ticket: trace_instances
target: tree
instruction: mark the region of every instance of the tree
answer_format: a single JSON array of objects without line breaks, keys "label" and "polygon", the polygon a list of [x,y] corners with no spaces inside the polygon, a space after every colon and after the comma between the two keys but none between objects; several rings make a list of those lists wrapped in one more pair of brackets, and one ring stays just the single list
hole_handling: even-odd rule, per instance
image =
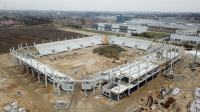
[{"label": "tree", "polygon": [[86,19],[84,18],[81,19],[81,24],[84,25],[86,24]]}]

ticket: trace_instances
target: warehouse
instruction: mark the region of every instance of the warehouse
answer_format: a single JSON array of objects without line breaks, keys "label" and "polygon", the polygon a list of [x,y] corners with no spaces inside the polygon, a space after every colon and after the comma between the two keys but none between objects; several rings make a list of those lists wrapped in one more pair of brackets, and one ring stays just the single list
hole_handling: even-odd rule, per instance
[{"label": "warehouse", "polygon": [[148,31],[148,27],[139,25],[131,25],[123,24],[107,23],[96,23],[95,25],[94,23],[92,28],[100,31],[108,31],[115,32],[124,33],[130,35],[133,33],[142,34],[140,33],[146,32]]},{"label": "warehouse", "polygon": [[184,43],[191,44],[196,44],[200,42],[200,37],[198,36],[191,36],[185,35],[175,34],[171,34],[170,36],[170,40],[176,42]]},{"label": "warehouse", "polygon": [[198,36],[198,32],[199,34],[198,29],[183,29],[181,30],[176,30],[176,34],[184,35],[191,36]]}]

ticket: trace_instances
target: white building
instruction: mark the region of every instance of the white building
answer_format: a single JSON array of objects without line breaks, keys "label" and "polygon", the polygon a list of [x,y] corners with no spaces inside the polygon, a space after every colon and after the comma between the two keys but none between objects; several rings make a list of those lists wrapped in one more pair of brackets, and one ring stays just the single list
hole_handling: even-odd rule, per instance
[{"label": "white building", "polygon": [[185,43],[192,44],[196,44],[200,42],[200,37],[198,36],[193,36],[185,35],[175,34],[171,34],[170,37],[171,42],[172,41]]},{"label": "white building", "polygon": [[198,29],[183,29],[181,30],[177,30],[176,33],[182,35],[194,36],[198,36]]},{"label": "white building", "polygon": [[127,22],[128,24],[135,25],[144,25],[149,26],[162,27],[167,28],[182,29],[190,29],[188,28],[192,29],[196,29],[200,28],[200,24],[189,23],[185,23],[185,22],[180,23],[175,19],[167,18],[169,19],[162,19],[158,20],[152,19],[133,19]]},{"label": "white building", "polygon": [[138,25],[134,25],[120,24],[104,23],[96,23],[98,24],[93,24],[93,29],[94,29],[102,31],[108,31],[117,32],[126,33],[130,35],[132,34],[130,33],[136,33],[140,34],[144,32],[147,32],[148,31],[148,27],[146,26]]}]

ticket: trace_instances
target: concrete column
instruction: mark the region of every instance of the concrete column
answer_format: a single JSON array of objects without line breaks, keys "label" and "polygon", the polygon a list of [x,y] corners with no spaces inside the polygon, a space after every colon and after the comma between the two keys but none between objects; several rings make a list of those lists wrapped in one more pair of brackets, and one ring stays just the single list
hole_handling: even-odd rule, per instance
[{"label": "concrete column", "polygon": [[[87,97],[88,96],[87,93],[86,89],[84,89],[85,96]],[[84,81],[84,84],[86,84],[86,81]]]},{"label": "concrete column", "polygon": [[120,86],[120,80],[118,80],[118,84],[119,90],[118,88],[118,93],[117,98],[118,96],[117,101],[119,101],[120,97],[119,99],[120,95],[120,92],[119,94],[120,88],[119,84]]},{"label": "concrete column", "polygon": [[[138,72],[140,75],[140,65],[138,63]],[[139,79],[140,79],[139,77],[137,81],[138,81],[137,89],[139,89]]]},{"label": "concrete column", "polygon": [[20,49],[20,45],[18,43],[18,49]]},{"label": "concrete column", "polygon": [[28,48],[28,44],[26,42],[26,48]]},{"label": "concrete column", "polygon": [[45,86],[47,86],[47,75],[45,73]]},{"label": "concrete column", "polygon": [[12,53],[11,47],[9,50],[9,53]]},{"label": "concrete column", "polygon": [[101,78],[99,86],[99,90],[101,93],[102,86],[102,81],[103,83],[102,79],[102,75]]},{"label": "concrete column", "polygon": [[129,78],[128,76],[129,80],[129,86],[128,91],[128,95],[130,95],[130,81],[131,69],[131,65],[129,68],[129,76],[128,74]]},{"label": "concrete column", "polygon": [[111,81],[111,70],[109,70],[109,81]]},{"label": "concrete column", "polygon": [[34,77],[34,70],[35,69],[31,68],[32,72],[32,76]]},{"label": "concrete column", "polygon": [[46,70],[45,71],[45,67],[44,65],[44,70],[45,80],[45,84],[47,87],[47,76],[45,72]]},{"label": "concrete column", "polygon": [[152,81],[153,79],[155,74],[154,73],[153,71],[152,76]]},{"label": "concrete column", "polygon": [[67,94],[69,94],[70,85],[69,87],[70,83],[67,79],[67,88],[68,86],[67,90]]},{"label": "concrete column", "polygon": [[55,89],[56,88],[55,85],[55,76],[54,71],[52,71],[53,81],[53,88]]},{"label": "concrete column", "polygon": [[26,66],[27,74],[29,73],[28,68],[28,66]]},{"label": "concrete column", "polygon": [[40,73],[38,73],[38,80],[40,83]]},{"label": "concrete column", "polygon": [[137,89],[139,89],[139,77],[137,81],[138,81]]},{"label": "concrete column", "polygon": [[55,78],[53,78],[53,88],[55,89],[56,88],[55,85]]},{"label": "concrete column", "polygon": [[96,93],[96,89],[95,91],[96,87],[95,89],[96,83],[94,79],[93,84],[93,95],[97,94]]},{"label": "concrete column", "polygon": [[22,72],[24,70],[23,63],[20,59],[21,69]]},{"label": "concrete column", "polygon": [[59,96],[60,94],[60,82],[58,82],[57,85],[57,90]]},{"label": "concrete column", "polygon": [[145,80],[145,86],[147,83],[147,73],[145,76],[146,79]]}]

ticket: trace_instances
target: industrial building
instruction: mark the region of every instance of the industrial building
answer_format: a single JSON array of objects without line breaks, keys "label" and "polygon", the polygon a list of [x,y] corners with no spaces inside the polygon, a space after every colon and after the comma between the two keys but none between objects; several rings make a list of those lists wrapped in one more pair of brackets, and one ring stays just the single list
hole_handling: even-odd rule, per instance
[{"label": "industrial building", "polygon": [[199,34],[199,33],[198,29],[183,29],[181,30],[176,30],[176,34],[182,35],[193,36],[198,36]]},{"label": "industrial building", "polygon": [[82,38],[52,42],[48,43],[34,44],[34,46],[25,46],[19,45],[17,49],[14,48],[10,49],[11,61],[15,64],[21,65],[22,69],[27,71],[27,73],[31,71],[31,74],[36,77],[40,80],[42,76],[46,86],[50,82],[52,83],[54,88],[60,91],[60,88],[68,92],[75,90],[77,83],[81,84],[82,90],[84,90],[86,95],[88,90],[93,90],[93,94],[95,95],[97,85],[100,85],[102,89],[101,90],[103,95],[112,99],[119,101],[123,97],[129,95],[133,92],[149,82],[155,78],[162,73],[172,73],[174,67],[181,61],[182,53],[183,53],[181,49],[171,45],[167,45],[166,43],[154,43],[148,40],[143,40],[125,37],[109,37],[109,44],[116,44],[120,46],[128,47],[134,49],[143,50],[148,53],[137,59],[128,62],[119,66],[102,71],[92,74],[85,78],[78,80],[73,78],[68,74],[63,73],[58,70],[52,68],[36,59],[41,57],[54,55],[57,53],[61,53],[63,52],[68,53],[74,50],[81,49],[97,45],[102,45],[102,36],[93,36],[91,37]]},{"label": "industrial building", "polygon": [[129,21],[125,22],[128,24],[133,25],[142,25],[146,26],[161,27],[167,28],[180,29],[199,29],[200,27],[200,25],[199,24],[189,23],[179,23],[177,20],[169,18],[170,19],[133,19]]},{"label": "industrial building", "polygon": [[147,26],[135,25],[118,24],[110,23],[95,23],[97,24],[93,24],[92,28],[100,31],[109,31],[114,32],[125,33],[129,35],[131,35],[133,33],[142,34],[140,33],[146,32],[148,31],[148,27]]},{"label": "industrial building", "polygon": [[185,35],[175,34],[171,34],[170,36],[170,40],[176,42],[190,44],[198,44],[200,41],[200,37],[198,36],[193,36]]}]

